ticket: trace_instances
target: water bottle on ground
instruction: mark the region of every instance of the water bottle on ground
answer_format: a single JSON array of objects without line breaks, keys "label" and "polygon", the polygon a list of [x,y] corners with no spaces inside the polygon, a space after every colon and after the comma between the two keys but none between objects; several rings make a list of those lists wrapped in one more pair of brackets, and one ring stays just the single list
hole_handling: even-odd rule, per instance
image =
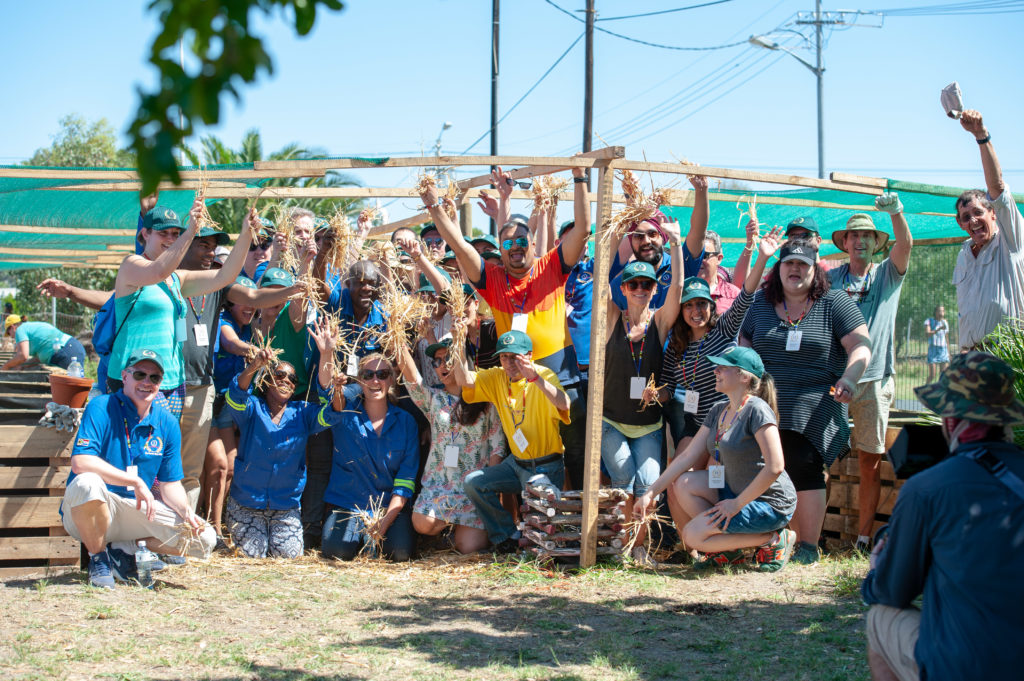
[{"label": "water bottle on ground", "polygon": [[152,567],[156,556],[147,549],[145,541],[138,541],[138,549],[135,554],[136,566],[139,584],[145,588],[153,588],[154,582],[152,574]]},{"label": "water bottle on ground", "polygon": [[83,365],[79,362],[77,357],[73,357],[67,368],[67,373],[69,377],[80,378],[84,378],[84,370]]}]

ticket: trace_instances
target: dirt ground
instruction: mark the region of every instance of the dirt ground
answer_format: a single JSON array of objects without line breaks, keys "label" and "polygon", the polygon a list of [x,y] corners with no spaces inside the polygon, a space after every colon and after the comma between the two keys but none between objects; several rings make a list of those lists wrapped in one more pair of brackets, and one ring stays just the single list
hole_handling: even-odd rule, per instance
[{"label": "dirt ground", "polygon": [[0,587],[0,671],[6,679],[262,679],[301,680],[344,679],[523,679],[545,680],[690,679],[867,679],[863,629],[863,608],[856,589],[868,566],[858,558],[830,558],[815,566],[790,566],[775,575],[744,570],[706,575],[673,565],[654,572],[608,563],[583,571],[548,569],[531,562],[441,554],[403,566],[362,560],[347,565],[308,557],[288,562],[219,557],[162,572],[155,591],[123,586],[111,592],[86,587],[82,573],[38,581],[11,581]]}]

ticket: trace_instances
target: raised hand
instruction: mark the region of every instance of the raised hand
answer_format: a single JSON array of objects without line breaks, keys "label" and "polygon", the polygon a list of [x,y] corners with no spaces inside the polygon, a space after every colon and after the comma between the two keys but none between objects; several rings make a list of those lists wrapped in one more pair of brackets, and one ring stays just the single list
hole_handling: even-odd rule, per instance
[{"label": "raised hand", "polygon": [[426,207],[434,207],[438,202],[438,191],[436,186],[427,184],[421,188],[420,197]]},{"label": "raised hand", "polygon": [[477,205],[484,214],[493,219],[496,219],[499,206],[497,199],[486,192],[486,190],[481,190],[479,196],[480,201],[478,201]]},{"label": "raised hand", "polygon": [[63,299],[71,297],[72,288],[70,285],[61,280],[53,278],[47,278],[38,284],[36,289],[46,296]]},{"label": "raised hand", "polygon": [[333,354],[337,345],[337,340],[330,331],[330,324],[325,316],[321,316],[316,320],[310,333],[314,340],[321,356],[328,354]]},{"label": "raised hand", "polygon": [[777,251],[780,246],[780,240],[782,236],[782,227],[776,226],[767,234],[761,238],[759,246],[759,254],[766,260],[772,257]]},{"label": "raised hand", "polygon": [[981,113],[976,110],[970,109],[964,111],[961,116],[960,120],[962,127],[973,135],[978,139],[984,138],[988,133],[984,125]]},{"label": "raised hand", "polygon": [[690,183],[696,191],[700,192],[707,191],[708,187],[708,182],[706,176],[698,175],[689,175],[687,177]]},{"label": "raised hand", "polygon": [[510,173],[504,172],[499,165],[495,169],[491,174],[491,181],[495,186],[501,196],[507,201],[515,186]]},{"label": "raised hand", "polygon": [[903,212],[903,206],[897,193],[886,192],[875,198],[875,207],[880,211],[886,212],[891,215],[895,215]]},{"label": "raised hand", "polygon": [[752,207],[751,210],[751,216],[746,226],[746,245],[752,248],[760,234],[759,229],[759,223]]},{"label": "raised hand", "polygon": [[515,355],[515,363],[523,377],[530,381],[535,379],[539,376],[532,361],[523,355]]},{"label": "raised hand", "polygon": [[396,242],[399,248],[404,251],[416,262],[422,254],[421,245],[418,239],[410,238],[399,238]]},{"label": "raised hand", "polygon": [[[571,171],[574,178],[581,178],[585,176],[586,169],[582,167],[573,167]],[[581,156],[583,152],[578,152],[574,154],[574,157]]]},{"label": "raised hand", "polygon": [[681,229],[679,223],[674,221],[663,221],[660,226],[666,237],[666,241],[672,244],[678,243],[681,238]]}]

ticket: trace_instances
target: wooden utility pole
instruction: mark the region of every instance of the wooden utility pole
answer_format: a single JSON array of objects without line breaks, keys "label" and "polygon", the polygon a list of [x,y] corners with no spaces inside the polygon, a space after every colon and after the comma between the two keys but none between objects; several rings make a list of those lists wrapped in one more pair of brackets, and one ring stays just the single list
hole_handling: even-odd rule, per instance
[{"label": "wooden utility pole", "polygon": [[[587,0],[586,11],[585,56],[585,84],[582,152],[588,152],[592,149],[593,125],[593,46],[595,13],[595,0]],[[590,173],[589,168],[587,172],[588,190],[590,185]]]},{"label": "wooden utility pole", "polygon": [[[492,26],[491,101],[490,116],[491,120],[490,135],[490,156],[498,156],[498,140],[497,136],[498,116],[498,89],[499,67],[499,20],[500,0],[493,0],[492,7]],[[496,226],[493,219],[489,219],[490,234],[497,236],[497,230],[501,226]],[[494,171],[494,165],[490,169]]]}]

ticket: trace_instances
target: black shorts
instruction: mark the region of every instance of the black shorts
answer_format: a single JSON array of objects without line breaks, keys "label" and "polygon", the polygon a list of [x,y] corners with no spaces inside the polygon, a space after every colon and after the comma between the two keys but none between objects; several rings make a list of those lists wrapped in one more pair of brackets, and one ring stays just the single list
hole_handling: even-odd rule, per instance
[{"label": "black shorts", "polygon": [[824,490],[826,486],[824,461],[816,448],[804,435],[796,431],[780,429],[780,437],[784,456],[785,468],[793,484],[796,491]]}]

